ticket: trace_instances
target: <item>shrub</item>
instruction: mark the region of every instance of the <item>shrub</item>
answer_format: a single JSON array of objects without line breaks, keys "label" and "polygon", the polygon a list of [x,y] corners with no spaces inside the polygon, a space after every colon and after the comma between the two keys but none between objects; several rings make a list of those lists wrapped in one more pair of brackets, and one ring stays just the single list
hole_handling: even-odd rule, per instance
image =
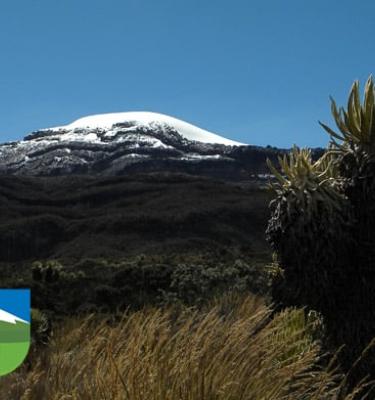
[{"label": "shrub", "polygon": [[250,291],[254,293],[264,294],[268,291],[269,281],[264,270],[263,263],[250,262],[239,259],[220,262],[198,257],[193,257],[182,263],[180,257],[144,256],[140,256],[119,261],[87,259],[69,267],[56,261],[38,261],[33,263],[31,282],[33,307],[46,311],[52,312],[55,316],[95,311],[104,312],[113,312],[129,308],[138,309],[146,305],[156,305],[177,302],[194,305],[203,304],[217,294],[226,290],[234,290],[238,292]]},{"label": "shrub", "polygon": [[[366,83],[364,99],[361,105],[358,82],[354,83],[350,93],[347,110],[338,108],[332,99],[332,113],[340,133],[335,132],[325,124],[321,124],[331,137],[331,143],[322,158],[314,162],[309,151],[294,148],[289,156],[279,160],[280,172],[270,163],[271,169],[278,180],[275,185],[276,199],[271,202],[272,215],[267,228],[267,238],[276,253],[280,270],[276,273],[273,288],[273,299],[281,304],[306,306],[323,314],[328,336],[328,344],[334,347],[346,345],[340,357],[348,369],[375,335],[375,181],[375,107],[373,82],[371,76]],[[357,368],[359,374],[375,372],[375,355],[368,349],[366,358]]]},{"label": "shrub", "polygon": [[46,314],[37,309],[31,309],[31,317],[32,321],[31,326],[32,331],[31,334],[33,342],[34,348],[36,344],[38,347],[40,344],[44,344],[48,343],[52,327],[50,320]]}]

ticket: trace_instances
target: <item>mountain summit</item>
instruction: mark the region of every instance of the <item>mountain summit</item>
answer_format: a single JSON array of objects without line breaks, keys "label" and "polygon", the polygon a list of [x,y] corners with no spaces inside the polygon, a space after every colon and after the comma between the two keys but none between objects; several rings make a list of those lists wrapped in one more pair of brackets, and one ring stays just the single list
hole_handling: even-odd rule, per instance
[{"label": "mountain summit", "polygon": [[44,176],[70,175],[70,174],[111,176],[131,173],[166,172],[174,172],[228,179],[247,179],[251,173],[263,174],[268,172],[265,161],[267,157],[273,158],[272,150],[246,145],[226,138],[170,116],[149,112],[124,112],[89,116],[77,120],[67,125],[39,130],[30,134],[20,141],[0,145],[0,174]]},{"label": "mountain summit", "polygon": [[117,125],[127,125],[131,128],[137,126],[142,127],[168,127],[175,130],[184,138],[191,141],[196,141],[204,143],[209,143],[236,146],[245,144],[230,140],[181,120],[162,114],[151,112],[123,112],[121,113],[115,113],[101,114],[84,117],[77,120],[68,125],[59,127],[52,128],[52,130],[60,130],[89,129],[100,129],[109,130]]}]

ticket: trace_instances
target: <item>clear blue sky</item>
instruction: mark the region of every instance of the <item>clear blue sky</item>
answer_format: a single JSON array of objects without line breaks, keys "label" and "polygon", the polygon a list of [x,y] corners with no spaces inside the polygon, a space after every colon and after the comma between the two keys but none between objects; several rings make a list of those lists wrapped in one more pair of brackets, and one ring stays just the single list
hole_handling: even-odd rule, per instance
[{"label": "clear blue sky", "polygon": [[354,78],[363,82],[375,67],[375,1],[331,0],[301,1],[297,0],[16,0],[3,0],[0,5],[0,142],[19,139],[32,130],[64,124],[86,115],[108,112],[145,110],[169,114],[230,138],[253,144],[289,147],[293,144],[321,147],[327,143],[327,136],[317,124],[318,119],[331,123],[328,95],[333,95],[342,105]]}]

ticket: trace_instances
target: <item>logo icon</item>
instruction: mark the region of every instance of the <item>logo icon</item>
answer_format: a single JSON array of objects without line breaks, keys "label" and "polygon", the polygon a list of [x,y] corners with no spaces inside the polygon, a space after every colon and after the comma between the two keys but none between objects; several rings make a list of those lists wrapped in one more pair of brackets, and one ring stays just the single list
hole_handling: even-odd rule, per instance
[{"label": "logo icon", "polygon": [[26,357],[30,346],[30,289],[0,289],[0,376],[8,374],[20,366]]}]

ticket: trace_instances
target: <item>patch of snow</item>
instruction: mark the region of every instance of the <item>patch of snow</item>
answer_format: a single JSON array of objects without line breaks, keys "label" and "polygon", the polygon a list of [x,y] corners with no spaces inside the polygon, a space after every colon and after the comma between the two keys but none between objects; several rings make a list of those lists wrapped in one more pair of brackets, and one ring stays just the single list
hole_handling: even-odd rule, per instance
[{"label": "patch of snow", "polygon": [[218,159],[222,158],[222,156],[218,154],[214,155],[202,155],[194,153],[188,153],[187,155],[180,158],[182,160],[200,159],[203,160],[214,159]]},{"label": "patch of snow", "polygon": [[104,137],[112,137],[116,135],[117,135],[118,131],[116,130],[111,130],[107,131],[104,135]]},{"label": "patch of snow", "polygon": [[129,132],[133,132],[135,129],[135,127],[133,126],[129,127],[126,127],[128,128],[122,127],[118,128],[109,130],[104,134],[104,137],[112,137],[118,134],[119,133]]},{"label": "patch of snow", "polygon": [[172,149],[174,147],[165,144],[160,140],[156,138],[150,136],[139,134],[128,134],[124,136],[122,135],[119,136],[113,141],[117,143],[126,142],[133,142],[135,143],[128,146],[131,148],[139,148],[141,144],[142,145],[146,145],[149,146],[153,148],[163,148],[165,149],[170,148]]},{"label": "patch of snow", "polygon": [[60,141],[77,141],[95,143],[100,143],[101,141],[95,132],[87,132],[81,133],[83,132],[76,132],[75,130],[71,130],[73,131],[63,134],[58,137]]},{"label": "patch of snow", "polygon": [[134,153],[130,153],[123,156],[126,158],[126,157],[135,158],[146,158],[149,156],[147,155],[140,154]]},{"label": "patch of snow", "polygon": [[[57,131],[62,130],[86,129],[100,129],[111,130],[115,124],[124,123],[136,123],[140,125],[152,126],[154,124],[159,124],[169,126],[177,131],[180,135],[189,140],[207,143],[212,143],[235,146],[240,146],[245,144],[228,139],[173,117],[157,113],[149,112],[125,112],[121,113],[113,113],[94,115],[81,118],[65,126],[56,127],[49,129]],[[98,140],[97,135],[93,133],[86,136],[92,135],[89,140]],[[68,139],[70,132],[64,136]],[[70,136],[69,141],[73,138]],[[126,128],[122,128],[124,131]]]}]

